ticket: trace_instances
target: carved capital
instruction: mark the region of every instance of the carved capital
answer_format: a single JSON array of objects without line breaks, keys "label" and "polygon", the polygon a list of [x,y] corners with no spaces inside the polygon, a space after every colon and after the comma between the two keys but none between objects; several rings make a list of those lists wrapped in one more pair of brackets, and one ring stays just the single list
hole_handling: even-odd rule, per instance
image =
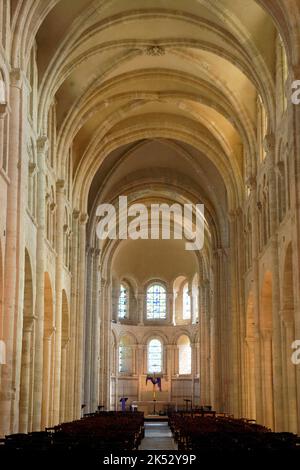
[{"label": "carved capital", "polygon": [[257,181],[255,176],[253,175],[251,175],[247,178],[246,183],[247,187],[251,190],[255,190],[257,186]]},{"label": "carved capital", "polygon": [[64,192],[65,185],[65,181],[62,179],[60,179],[56,181],[56,188],[58,192]]},{"label": "carved capital", "polygon": [[274,133],[267,133],[265,137],[263,143],[264,149],[267,154],[268,154],[275,151],[275,137]]},{"label": "carved capital", "polygon": [[80,216],[79,221],[81,225],[86,225],[88,221],[88,220],[89,217],[87,213],[81,213]]},{"label": "carved capital", "polygon": [[10,73],[10,84],[12,87],[21,88],[22,85],[23,73],[20,68],[15,68],[17,69],[12,69]]},{"label": "carved capital", "polygon": [[28,166],[29,170],[29,174],[32,175],[33,175],[37,168],[37,166],[35,162],[30,162]]},{"label": "carved capital", "polygon": [[95,250],[95,254],[98,258],[101,254],[101,250],[98,248],[96,248]]},{"label": "carved capital", "polygon": [[55,211],[56,207],[56,203],[55,202],[51,202],[50,207],[50,211],[53,212]]},{"label": "carved capital", "polygon": [[48,150],[48,139],[46,136],[42,136],[37,139],[37,150],[38,154],[45,154]]},{"label": "carved capital", "polygon": [[73,219],[77,220],[78,218],[79,220],[80,211],[78,209],[74,209],[73,212]]},{"label": "carved capital", "polygon": [[87,245],[86,251],[88,255],[93,256],[95,252],[95,251],[94,247],[88,246]]}]

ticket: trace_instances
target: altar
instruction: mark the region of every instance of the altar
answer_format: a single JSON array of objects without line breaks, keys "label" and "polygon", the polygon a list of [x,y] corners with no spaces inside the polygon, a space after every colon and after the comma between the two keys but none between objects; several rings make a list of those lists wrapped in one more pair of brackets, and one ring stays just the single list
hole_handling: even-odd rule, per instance
[{"label": "altar", "polygon": [[[134,401],[130,404],[132,405],[136,405],[137,406],[137,410],[143,412],[145,416],[145,417],[149,415],[153,415],[154,408],[154,404],[153,400],[148,400],[150,401]],[[168,409],[172,408],[175,409],[176,405],[176,403],[167,401],[166,401],[159,400],[155,401],[155,410],[157,415],[160,413],[167,413]]]}]

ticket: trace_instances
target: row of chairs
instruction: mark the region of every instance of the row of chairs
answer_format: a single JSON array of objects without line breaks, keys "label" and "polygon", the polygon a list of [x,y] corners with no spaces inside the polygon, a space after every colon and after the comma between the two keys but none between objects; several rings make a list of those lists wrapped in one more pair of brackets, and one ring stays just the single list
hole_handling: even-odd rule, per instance
[{"label": "row of chairs", "polygon": [[228,452],[237,452],[241,451],[251,454],[264,451],[282,451],[292,450],[300,453],[300,438],[292,433],[274,433],[269,429],[256,423],[255,421],[244,419],[234,419],[231,415],[223,414],[217,414],[208,416],[198,415],[192,412],[190,415],[178,413],[169,416],[169,424],[175,440],[178,444],[178,449],[182,451],[193,451],[201,454],[208,453],[212,454]]},{"label": "row of chairs", "polygon": [[7,436],[1,442],[0,449],[0,453],[25,455],[45,453],[49,454],[62,453],[76,454],[88,453],[94,455],[117,451],[128,452],[139,449],[138,448],[144,435],[144,414],[139,412],[134,413],[112,412],[98,412],[76,421],[65,423],[49,428],[42,432],[33,432],[26,434],[15,434]]}]

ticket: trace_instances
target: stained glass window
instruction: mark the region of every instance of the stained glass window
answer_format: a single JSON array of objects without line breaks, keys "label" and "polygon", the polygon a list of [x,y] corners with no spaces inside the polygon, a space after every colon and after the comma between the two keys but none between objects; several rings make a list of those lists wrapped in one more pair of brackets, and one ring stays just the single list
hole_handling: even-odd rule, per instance
[{"label": "stained glass window", "polygon": [[120,288],[119,299],[118,310],[118,314],[119,318],[125,318],[127,313],[128,296],[126,287],[122,284],[121,284]]},{"label": "stained glass window", "polygon": [[190,319],[191,315],[191,301],[190,296],[188,290],[188,285],[186,284],[183,289],[183,319]]},{"label": "stained glass window", "polygon": [[147,319],[162,319],[166,318],[166,291],[164,287],[158,284],[156,284],[149,287],[147,291]]},{"label": "stained glass window", "polygon": [[149,342],[148,347],[148,372],[151,373],[161,373],[162,371],[162,344],[160,340],[156,339],[153,339]]}]

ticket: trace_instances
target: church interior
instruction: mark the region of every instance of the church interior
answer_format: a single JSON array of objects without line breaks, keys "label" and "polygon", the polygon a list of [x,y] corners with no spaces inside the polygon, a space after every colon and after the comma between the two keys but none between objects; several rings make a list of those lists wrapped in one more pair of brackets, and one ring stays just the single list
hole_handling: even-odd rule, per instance
[{"label": "church interior", "polygon": [[[10,436],[34,436],[48,429],[70,429],[71,423],[87,431],[98,425],[113,441],[120,430],[135,433],[134,447],[146,445],[143,417],[157,419],[157,427],[169,416],[170,434],[180,449],[193,448],[198,438],[183,440],[185,418],[191,420],[195,434],[227,419],[230,426],[252,426],[270,433],[290,433],[291,439],[300,435],[300,349],[300,105],[291,100],[295,81],[300,80],[300,0],[0,0],[0,454]],[[201,250],[186,250],[185,239],[101,238],[97,237],[98,205],[109,204],[116,208],[120,197],[127,196],[129,206],[204,204],[204,241]]]}]

